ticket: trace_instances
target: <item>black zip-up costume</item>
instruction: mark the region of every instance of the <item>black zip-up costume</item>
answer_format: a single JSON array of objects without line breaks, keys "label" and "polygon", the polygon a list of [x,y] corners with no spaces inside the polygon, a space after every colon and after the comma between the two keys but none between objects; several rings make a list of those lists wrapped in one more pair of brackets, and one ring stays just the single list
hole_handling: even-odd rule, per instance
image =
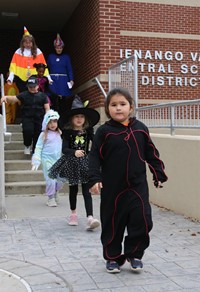
[{"label": "black zip-up costume", "polygon": [[[127,258],[142,258],[144,251],[150,244],[149,233],[153,226],[151,212],[151,207],[149,203],[149,194],[146,173],[146,163],[147,163],[153,175],[154,183],[159,182],[165,182],[167,177],[164,171],[164,164],[159,158],[159,154],[150,137],[148,129],[144,124],[135,118],[131,118],[128,126],[125,126],[111,119],[103,125],[98,128],[94,138],[92,148],[89,157],[89,183],[90,187],[98,182],[102,182],[100,214],[102,227],[101,240],[103,247],[103,255],[106,260],[115,260],[121,266]],[[124,242],[124,254],[122,254],[122,246],[123,238]],[[124,239],[124,235],[125,229],[127,229],[127,234]]]}]

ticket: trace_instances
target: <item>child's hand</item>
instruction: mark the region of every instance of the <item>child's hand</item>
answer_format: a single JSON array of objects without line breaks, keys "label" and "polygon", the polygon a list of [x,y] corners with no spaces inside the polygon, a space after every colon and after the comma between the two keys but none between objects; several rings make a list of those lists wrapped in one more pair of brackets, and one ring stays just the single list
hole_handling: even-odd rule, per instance
[{"label": "child's hand", "polygon": [[31,170],[33,171],[37,171],[41,163],[41,161],[33,156],[32,159],[32,164],[31,162],[32,166]]},{"label": "child's hand", "polygon": [[34,171],[37,171],[39,167],[39,165],[32,165],[32,169],[30,170]]},{"label": "child's hand", "polygon": [[89,191],[93,194],[95,194],[99,195],[100,193],[101,188],[103,187],[101,182],[97,182],[99,183],[94,184],[90,189]]},{"label": "child's hand", "polygon": [[163,186],[161,182],[159,181],[154,181],[154,186],[157,188],[163,188]]},{"label": "child's hand", "polygon": [[78,159],[78,157],[82,157],[85,156],[85,151],[83,150],[77,150],[75,151],[75,155]]}]

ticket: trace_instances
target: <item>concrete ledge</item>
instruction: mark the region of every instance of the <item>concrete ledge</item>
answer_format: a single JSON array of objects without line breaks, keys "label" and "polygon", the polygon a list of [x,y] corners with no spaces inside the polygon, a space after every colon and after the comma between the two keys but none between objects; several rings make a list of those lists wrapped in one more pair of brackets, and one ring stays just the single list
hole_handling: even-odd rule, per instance
[{"label": "concrete ledge", "polygon": [[148,171],[148,175],[150,194],[150,200],[155,204],[159,206],[164,207],[184,216],[194,218],[192,219],[200,220],[200,211],[199,213],[200,199],[199,193],[200,187],[200,137],[196,136],[188,136],[184,135],[180,136],[175,136],[160,134],[151,134],[152,139],[159,151],[161,159],[164,161],[167,175],[168,175],[168,181],[164,184],[164,188],[158,190],[153,187],[151,171]]}]

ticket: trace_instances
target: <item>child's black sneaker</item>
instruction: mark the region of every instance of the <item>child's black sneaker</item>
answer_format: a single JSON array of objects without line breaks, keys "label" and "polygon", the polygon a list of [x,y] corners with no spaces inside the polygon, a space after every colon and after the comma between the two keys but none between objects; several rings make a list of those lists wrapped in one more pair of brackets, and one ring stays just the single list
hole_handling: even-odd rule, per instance
[{"label": "child's black sneaker", "polygon": [[106,264],[106,269],[108,273],[118,273],[120,272],[120,268],[119,264],[115,261],[107,261]]},{"label": "child's black sneaker", "polygon": [[143,269],[143,264],[141,260],[139,259],[134,258],[130,258],[128,259],[127,259],[130,264],[131,268],[132,271],[139,272]]}]

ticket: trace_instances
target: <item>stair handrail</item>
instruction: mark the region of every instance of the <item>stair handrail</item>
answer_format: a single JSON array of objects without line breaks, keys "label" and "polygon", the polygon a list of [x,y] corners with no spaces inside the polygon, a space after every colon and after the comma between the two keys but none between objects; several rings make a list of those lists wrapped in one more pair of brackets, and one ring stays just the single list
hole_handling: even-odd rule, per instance
[{"label": "stair handrail", "polygon": [[0,219],[4,219],[7,218],[6,212],[5,201],[5,176],[4,155],[4,140],[3,123],[3,117],[4,116],[0,115]]},{"label": "stair handrail", "polygon": [[[6,111],[5,102],[2,103],[2,108],[3,124],[3,130],[4,136],[8,138],[9,139],[3,142],[8,143],[11,141],[11,135],[13,135],[9,132],[7,132],[6,116]],[[1,96],[2,98],[5,94],[4,89],[4,77],[2,73],[1,76]]]},{"label": "stair handrail", "polygon": [[93,80],[95,81],[103,94],[106,99],[107,95],[101,83],[97,77],[96,76]]}]

